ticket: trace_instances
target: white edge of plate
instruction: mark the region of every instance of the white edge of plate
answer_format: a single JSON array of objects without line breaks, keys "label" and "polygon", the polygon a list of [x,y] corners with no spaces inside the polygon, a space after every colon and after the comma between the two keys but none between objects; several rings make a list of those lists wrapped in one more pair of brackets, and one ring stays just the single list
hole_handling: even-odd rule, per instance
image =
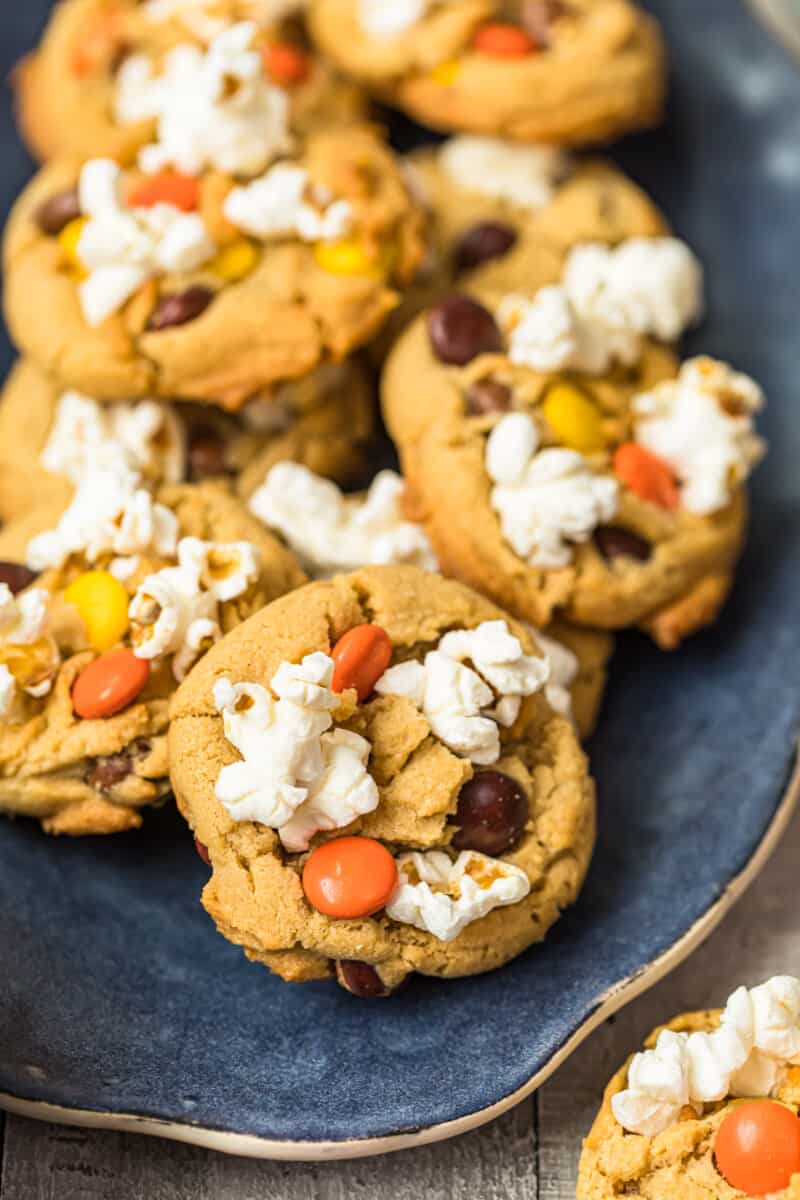
[{"label": "white edge of plate", "polygon": [[800,22],[793,20],[786,10],[785,0],[748,0],[749,6],[762,21],[782,42],[786,48],[796,56],[800,56]]},{"label": "white edge of plate", "polygon": [[421,1146],[459,1136],[495,1119],[534,1093],[599,1025],[665,977],[703,943],[762,871],[786,830],[800,798],[800,758],[796,758],[792,776],[768,829],[744,869],[728,883],[720,897],[686,933],[656,960],[613,987],[601,998],[592,1013],[542,1069],[511,1094],[491,1106],[450,1121],[403,1133],[382,1137],[327,1142],[275,1140],[125,1113],[98,1112],[23,1099],[0,1092],[0,1107],[12,1114],[52,1123],[156,1136],[235,1156],[275,1160],[316,1162],[370,1157]]}]

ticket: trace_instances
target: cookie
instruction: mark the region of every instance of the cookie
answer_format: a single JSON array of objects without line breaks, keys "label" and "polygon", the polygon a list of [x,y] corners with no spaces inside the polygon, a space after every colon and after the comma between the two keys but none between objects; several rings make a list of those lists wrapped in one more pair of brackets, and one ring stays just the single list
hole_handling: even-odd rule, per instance
[{"label": "cookie", "polygon": [[206,851],[212,871],[202,902],[223,934],[285,979],[299,981],[333,976],[359,994],[388,994],[411,972],[452,978],[496,968],[541,939],[581,888],[593,846],[595,817],[594,789],[573,728],[545,700],[546,665],[530,633],[469,588],[410,567],[373,567],[309,585],[265,608],[210,651],[182,685],[173,701],[170,734],[171,777],[179,807]]},{"label": "cookie", "polygon": [[[13,212],[5,240],[6,314],[14,340],[64,389],[72,388],[102,400],[128,400],[141,397],[196,401],[233,409],[350,352],[370,339],[401,297],[397,289],[412,280],[426,251],[424,214],[411,197],[396,159],[375,130],[362,126],[310,135],[295,157],[288,157],[287,126],[267,108],[255,122],[256,137],[221,100],[192,138],[181,135],[182,109],[162,141],[146,146],[140,156],[152,173],[120,168],[107,159],[92,159],[82,167],[62,159],[47,166],[24,191]],[[190,89],[187,123],[198,120]],[[203,164],[227,162],[233,173]]]},{"label": "cookie", "polygon": [[254,43],[266,81],[285,94],[291,128],[301,135],[318,126],[349,122],[367,115],[363,93],[310,49],[300,23],[291,16],[290,5],[263,4],[256,0],[203,0],[189,5],[160,0],[66,0],[55,7],[39,47],[21,63],[14,76],[18,119],[30,150],[40,159],[66,155],[81,158],[104,156],[131,163],[140,148],[155,137],[157,118],[142,83],[162,74],[177,60],[201,53],[232,24],[246,20],[254,24]]},{"label": "cookie", "polygon": [[191,665],[212,643],[271,600],[305,581],[295,558],[257,523],[223,483],[164,485],[151,494],[116,463],[86,479],[68,509],[60,513],[54,501],[0,532],[0,808],[0,812],[37,818],[48,833],[76,835],[111,833],[139,827],[142,807],[162,801],[169,791],[166,737],[170,696]]},{"label": "cookie", "polygon": [[205,406],[149,400],[103,405],[76,391],[61,392],[31,360],[22,360],[13,370],[0,397],[0,518],[11,521],[48,502],[65,507],[100,447],[116,440],[151,483],[228,479],[243,500],[249,496],[273,464],[288,459],[304,464],[319,474],[346,484],[364,475],[367,449],[375,433],[375,410],[371,384],[364,368],[355,360],[325,365],[301,380],[282,385],[266,403],[255,399],[236,415]]},{"label": "cookie", "polygon": [[[425,532],[406,510],[405,485],[401,477],[391,470],[380,471],[364,493],[345,495],[332,482],[314,475],[305,465],[285,461],[272,467],[249,499],[249,510],[291,549],[312,578],[322,578],[368,565],[413,565],[429,571],[438,571],[438,563]],[[544,634],[535,634],[552,670],[545,691],[551,707],[574,720],[581,737],[588,737],[595,727],[606,683],[606,667],[612,651],[611,637],[596,630],[580,630],[558,622]]]},{"label": "cookie", "polygon": [[458,3],[436,0],[312,0],[309,9],[309,27],[319,47],[344,71],[423,124],[442,131],[461,131],[530,142],[576,145],[604,142],[628,131],[657,124],[662,114],[665,91],[665,51],[658,25],[636,5],[624,0],[462,0]]},{"label": "cookie", "polygon": [[610,629],[642,623],[665,649],[714,618],[728,591],[745,532],[747,506],[745,480],[764,449],[753,429],[753,416],[763,399],[755,382],[714,360],[699,357],[680,366],[668,345],[699,312],[700,298],[696,264],[684,246],[672,240],[628,241],[615,250],[586,244],[571,252],[561,285],[481,302],[465,295],[451,296],[410,327],[391,356],[383,380],[384,418],[400,453],[412,506],[426,530],[445,573],[463,579],[521,618],[543,628],[556,616],[578,624]]},{"label": "cookie", "polygon": [[577,1200],[610,1200],[621,1195],[635,1195],[650,1200],[732,1200],[743,1196],[768,1194],[775,1200],[799,1200],[800,1186],[800,980],[781,975],[754,989],[740,988],[728,999],[727,1009],[686,1013],[649,1035],[644,1052],[634,1055],[609,1082],[601,1109],[584,1144],[580,1161]]}]

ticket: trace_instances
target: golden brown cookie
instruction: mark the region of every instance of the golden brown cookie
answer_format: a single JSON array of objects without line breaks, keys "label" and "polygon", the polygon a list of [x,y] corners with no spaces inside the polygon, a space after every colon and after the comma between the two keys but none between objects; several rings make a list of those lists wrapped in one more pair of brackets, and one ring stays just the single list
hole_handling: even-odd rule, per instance
[{"label": "golden brown cookie", "polygon": [[[383,381],[384,418],[400,453],[412,508],[425,527],[443,569],[489,595],[508,610],[542,628],[558,615],[574,623],[612,629],[642,622],[665,649],[715,617],[727,593],[745,532],[747,506],[744,481],[763,449],[752,428],[752,415],[763,399],[754,382],[709,359],[694,359],[679,368],[672,352],[622,322],[608,324],[612,276],[596,292],[589,286],[590,307],[577,313],[561,285],[532,295],[487,299],[487,306],[463,295],[450,297],[417,321],[400,340],[388,362]],[[651,332],[674,335],[691,306],[682,285],[669,288],[657,268],[660,254],[676,248],[656,241],[648,274],[633,273],[634,292],[620,289],[637,321],[646,312]],[[580,271],[575,292],[600,277],[615,253],[590,248],[587,276]],[[658,281],[650,299],[641,280]]]},{"label": "golden brown cookie", "polygon": [[60,391],[30,359],[15,365],[0,396],[0,517],[11,522],[51,500],[65,508],[91,453],[96,453],[99,445],[116,439],[152,482],[200,482],[214,478],[230,480],[240,496],[246,500],[273,464],[286,460],[302,463],[319,474],[345,484],[362,476],[375,424],[373,389],[365,369],[353,359],[326,365],[303,379],[282,385],[265,404],[255,399],[237,414],[228,414],[206,406],[145,400],[101,405],[80,393]]},{"label": "golden brown cookie", "polygon": [[308,47],[301,24],[295,19],[271,20],[270,7],[248,0],[212,0],[181,10],[157,0],[66,0],[56,6],[38,48],[21,63],[14,75],[19,123],[30,149],[41,160],[64,155],[82,158],[107,155],[121,162],[132,161],[140,147],[154,138],[155,118],[126,119],[118,111],[120,78],[131,72],[131,59],[149,61],[157,72],[167,55],[181,44],[205,48],[225,27],[239,21],[253,21],[259,28],[256,45],[263,60],[263,69],[270,84],[286,92],[293,129],[301,134],[316,126],[350,122],[364,116],[367,108],[359,88],[339,75]]},{"label": "golden brown cookie", "polygon": [[115,487],[113,478],[98,477],[64,514],[55,500],[0,532],[0,708],[0,811],[38,818],[47,832],[70,834],[111,833],[140,826],[142,808],[165,797],[169,789],[166,740],[169,698],[181,677],[212,642],[271,600],[303,582],[304,576],[293,556],[265,531],[223,484],[164,485],[155,494]]},{"label": "golden brown cookie", "polygon": [[[10,331],[22,349],[64,388],[74,388],[103,400],[127,400],[143,396],[204,402],[232,410],[332,360],[339,360],[372,336],[399,300],[399,290],[412,279],[425,252],[423,214],[410,195],[392,153],[373,129],[358,127],[310,135],[298,156],[273,163],[248,182],[214,169],[188,175],[165,169],[148,175],[133,169],[120,172],[109,160],[92,160],[82,168],[64,160],[48,165],[25,190],[12,215],[5,240],[6,310]],[[161,153],[167,143],[147,147]]]},{"label": "golden brown cookie", "polygon": [[[622,1126],[614,1112],[624,1115],[631,1107],[630,1100],[619,1110],[620,1096],[630,1097],[630,1070],[642,1057],[631,1058],[614,1076],[605,1090],[602,1106],[583,1145],[577,1188],[577,1200],[607,1200],[624,1195],[635,1195],[650,1200],[738,1200],[749,1193],[728,1182],[715,1155],[716,1141],[721,1126],[743,1102],[733,1096],[751,1097],[763,1103],[767,1096],[753,1076],[755,1054],[748,1062],[742,1085],[726,1095],[725,1071],[720,1074],[722,1097],[711,1101],[677,1102],[668,1117],[662,1115],[682,1075],[685,1089],[691,1097],[691,1086],[686,1080],[686,1035],[694,1037],[698,1056],[703,1052],[705,1070],[715,1058],[713,1039],[709,1042],[707,1034],[719,1034],[722,1009],[683,1014],[653,1032],[644,1043],[649,1054],[648,1075],[664,1084],[660,1097],[641,1095],[640,1118],[651,1132],[642,1134]],[[775,1079],[768,1095],[795,1114],[800,1110],[800,1067],[780,1065],[778,1058],[761,1058],[759,1073]],[[800,1172],[783,1186],[768,1193],[773,1200],[796,1200],[800,1195]],[[750,992],[749,996],[788,981],[780,977]],[[747,989],[740,989],[735,998],[747,1007]],[[782,1029],[775,1028],[772,1039],[775,1044]],[[748,1047],[735,1050],[740,1059]],[[653,1054],[660,1038],[658,1057]]]},{"label": "golden brown cookie", "polygon": [[[594,841],[594,789],[571,724],[550,709],[543,691],[546,672],[531,634],[470,589],[411,567],[373,567],[313,584],[269,606],[209,652],[173,698],[170,740],[173,786],[182,812],[209,856],[213,872],[202,901],[224,935],[286,979],[300,981],[333,975],[359,994],[387,994],[411,972],[450,977],[490,970],[540,940],[581,887]],[[342,889],[329,903],[324,900],[326,872],[332,861],[342,866]],[[445,698],[461,682],[463,717],[446,707]],[[436,699],[429,686],[437,670],[447,677]],[[498,674],[488,662],[499,658],[506,664]]]},{"label": "golden brown cookie", "polygon": [[575,146],[606,141],[626,131],[655,124],[661,117],[665,88],[665,51],[657,23],[629,0],[466,0],[454,4],[435,0],[398,0],[390,6],[378,0],[312,0],[309,12],[310,31],[320,47],[342,69],[422,123],[444,131],[463,131],[526,141]]}]

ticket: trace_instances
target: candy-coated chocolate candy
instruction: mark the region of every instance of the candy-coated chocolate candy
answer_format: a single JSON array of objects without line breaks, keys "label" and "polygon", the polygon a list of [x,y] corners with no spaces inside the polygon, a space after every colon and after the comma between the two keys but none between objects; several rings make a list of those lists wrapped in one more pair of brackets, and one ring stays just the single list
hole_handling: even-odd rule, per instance
[{"label": "candy-coated chocolate candy", "polygon": [[333,839],[312,851],[303,869],[302,884],[307,899],[312,906],[329,917],[341,919],[355,919],[370,916],[384,907],[396,890],[398,879],[397,867],[391,853],[379,842],[371,838],[354,836]]},{"label": "candy-coated chocolate candy", "polygon": [[152,207],[160,203],[169,204],[185,212],[195,211],[199,207],[200,191],[200,182],[198,178],[171,171],[165,171],[142,180],[128,193],[127,202],[130,207]]},{"label": "candy-coated chocolate candy", "polygon": [[596,529],[593,538],[594,543],[607,561],[613,561],[618,558],[630,558],[640,562],[647,562],[652,554],[652,546],[642,538],[632,532],[618,527],[604,526]]},{"label": "candy-coated chocolate candy", "polygon": [[191,429],[188,442],[188,457],[190,478],[194,481],[225,476],[228,472],[225,441],[220,432],[209,425],[203,425]]},{"label": "candy-coated chocolate candy", "polygon": [[205,863],[210,866],[211,862],[207,846],[195,837],[194,842],[195,848],[198,854]]},{"label": "candy-coated chocolate candy", "polygon": [[428,318],[428,332],[432,348],[439,359],[446,364],[464,366],[482,353],[499,353],[503,347],[502,335],[491,313],[481,304],[465,295],[456,294],[447,297],[430,310]]},{"label": "candy-coated chocolate candy", "polygon": [[81,215],[80,203],[77,189],[73,188],[53,195],[39,206],[36,211],[35,218],[41,231],[49,236],[58,236],[69,223],[79,219]]},{"label": "candy-coated chocolate candy", "polygon": [[336,963],[337,979],[342,986],[352,994],[360,998],[370,999],[390,997],[392,990],[385,985],[374,967],[365,962],[354,960],[341,960]]},{"label": "candy-coated chocolate candy", "polygon": [[98,651],[109,650],[121,640],[129,627],[129,596],[122,583],[107,571],[93,570],[81,575],[64,590],[64,599],[76,607],[84,625],[90,645]]},{"label": "candy-coated chocolate candy", "polygon": [[474,48],[481,53],[494,57],[513,58],[524,57],[534,52],[537,48],[537,44],[525,30],[515,25],[499,22],[487,24],[480,28],[475,35],[473,41]]},{"label": "candy-coated chocolate candy", "polygon": [[131,758],[127,753],[121,752],[114,755],[98,758],[86,774],[86,782],[97,790],[103,792],[107,792],[115,785],[127,777],[131,769]]},{"label": "candy-coated chocolate candy", "polygon": [[183,292],[166,294],[162,296],[150,316],[147,327],[151,331],[158,331],[186,324],[200,316],[214,299],[215,292],[201,285],[195,285]]},{"label": "candy-coated chocolate candy", "polygon": [[490,378],[475,381],[469,388],[466,394],[466,405],[468,415],[475,416],[491,415],[511,411],[512,394],[511,387]]},{"label": "candy-coated chocolate candy", "polygon": [[625,443],[616,450],[614,457],[614,470],[616,475],[631,491],[642,499],[669,510],[675,509],[679,502],[679,494],[674,475],[668,464],[637,443]]},{"label": "candy-coated chocolate candy", "polygon": [[563,0],[523,0],[521,12],[521,18],[523,26],[540,48],[548,48],[551,42],[551,27],[555,22],[569,13],[569,5]]},{"label": "candy-coated chocolate candy", "polygon": [[36,573],[32,571],[25,565],[7,560],[0,560],[0,583],[5,583],[15,595],[33,583],[37,578]]},{"label": "candy-coated chocolate candy", "polygon": [[474,850],[492,857],[501,855],[514,847],[522,835],[529,816],[529,804],[526,794],[517,782],[509,776],[497,771],[480,771],[462,787],[454,822],[459,828],[452,841],[453,846],[460,850]]},{"label": "candy-coated chocolate candy", "polygon": [[360,275],[381,278],[386,274],[384,265],[367,255],[360,242],[354,239],[345,239],[337,242],[321,242],[316,244],[314,248],[315,261],[321,269],[331,274],[348,275]]},{"label": "candy-coated chocolate candy", "polygon": [[149,678],[149,662],[136,657],[131,649],[120,649],[104,655],[90,663],[79,675],[72,689],[73,708],[78,716],[85,719],[110,718],[132,703],[144,688]]},{"label": "candy-coated chocolate candy", "polygon": [[442,87],[450,87],[456,82],[461,70],[461,65],[459,61],[455,60],[450,60],[439,64],[431,71],[430,77],[433,82]]},{"label": "candy-coated chocolate candy", "polygon": [[389,666],[392,654],[392,643],[386,631],[381,626],[366,624],[350,629],[336,644],[332,652],[332,657],[335,664],[331,689],[337,694],[353,688],[357,691],[359,702],[362,703],[372,694],[375,684]]},{"label": "candy-coated chocolate candy", "polygon": [[289,87],[304,82],[310,74],[312,65],[309,55],[302,49],[287,43],[274,43],[265,47],[263,54],[264,66],[271,81],[280,86]]},{"label": "candy-coated chocolate candy", "polygon": [[238,281],[248,275],[255,267],[259,261],[260,253],[255,243],[246,237],[239,237],[223,248],[208,265],[209,269],[227,281],[232,282]]},{"label": "candy-coated chocolate candy", "polygon": [[65,224],[58,235],[58,239],[65,261],[70,267],[82,269],[82,265],[78,256],[78,244],[87,219],[83,217],[78,217]]},{"label": "candy-coated chocolate candy", "polygon": [[605,445],[600,411],[581,389],[569,383],[557,383],[550,388],[544,400],[543,412],[548,425],[561,445],[583,454],[590,454],[602,450]]},{"label": "candy-coated chocolate candy", "polygon": [[459,271],[470,270],[484,263],[505,255],[516,244],[518,237],[516,230],[509,224],[497,221],[485,221],[476,224],[467,229],[461,238],[454,252],[455,265]]},{"label": "candy-coated chocolate candy", "polygon": [[717,1132],[714,1149],[717,1168],[730,1185],[750,1196],[759,1196],[779,1192],[787,1188],[792,1176],[800,1171],[800,1119],[784,1105],[768,1100],[754,1100],[737,1105],[726,1115]]}]

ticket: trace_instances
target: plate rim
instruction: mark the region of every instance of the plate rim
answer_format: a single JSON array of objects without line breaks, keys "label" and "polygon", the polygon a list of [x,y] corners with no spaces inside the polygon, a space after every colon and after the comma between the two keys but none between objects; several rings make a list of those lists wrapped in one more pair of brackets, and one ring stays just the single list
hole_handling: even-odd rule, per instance
[{"label": "plate rim", "polygon": [[366,1158],[441,1142],[474,1130],[500,1117],[536,1091],[567,1059],[598,1026],[668,975],[705,941],[762,872],[787,829],[800,800],[800,739],[794,740],[793,763],[788,782],[766,830],[743,868],[726,883],[721,894],[678,940],[655,959],[615,985],[599,997],[593,1010],[543,1067],[512,1093],[490,1106],[456,1118],[406,1132],[370,1138],[329,1141],[298,1141],[268,1138],[130,1113],[91,1110],[26,1099],[0,1091],[0,1107],[10,1114],[63,1125],[110,1130],[164,1138],[237,1157],[279,1161],[317,1162]]}]

